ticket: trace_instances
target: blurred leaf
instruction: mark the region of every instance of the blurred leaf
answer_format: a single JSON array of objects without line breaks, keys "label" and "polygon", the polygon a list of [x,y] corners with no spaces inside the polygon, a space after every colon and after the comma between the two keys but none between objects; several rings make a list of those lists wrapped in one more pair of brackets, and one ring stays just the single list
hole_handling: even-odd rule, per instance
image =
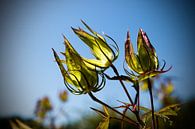
[{"label": "blurred leaf", "polygon": [[148,85],[147,81],[142,81],[141,88],[141,90],[146,91],[148,90]]},{"label": "blurred leaf", "polygon": [[37,117],[41,118],[39,119],[44,119],[46,117],[46,113],[48,113],[42,110],[40,110],[36,113]]},{"label": "blurred leaf", "polygon": [[47,96],[45,97],[41,98],[43,99],[38,100],[36,105],[35,114],[38,118],[42,120],[43,119],[46,117],[47,113],[53,109],[52,105],[49,98]]},{"label": "blurred leaf", "polygon": [[95,111],[103,117],[103,120],[101,121],[96,129],[108,129],[109,125],[110,117],[110,115],[107,107],[103,106],[103,108],[104,112],[94,108],[90,108]]},{"label": "blurred leaf", "polygon": [[[150,109],[142,106],[138,107],[141,108],[139,109],[145,112],[150,112],[152,110]],[[138,108],[137,106],[136,108]]]},{"label": "blurred leaf", "polygon": [[91,107],[91,109],[98,113],[99,114],[104,118],[110,117],[108,110],[108,108],[104,106],[103,107],[104,112],[97,109]]},{"label": "blurred leaf", "polygon": [[59,97],[62,102],[66,102],[68,98],[68,94],[67,91],[64,91],[60,93],[59,96]]},{"label": "blurred leaf", "polygon": [[172,105],[171,105],[161,109],[158,113],[159,114],[165,115],[168,116],[176,116],[178,111],[181,109],[180,104],[174,104]]},{"label": "blurred leaf", "polygon": [[107,117],[109,117],[110,116],[108,110],[108,108],[104,106],[103,105],[104,112],[105,112]]},{"label": "blurred leaf", "polygon": [[109,118],[104,118],[102,122],[101,121],[96,129],[108,129],[109,125]]},{"label": "blurred leaf", "polygon": [[169,81],[165,89],[165,94],[169,95],[173,92],[174,88],[174,87],[171,81]]},{"label": "blurred leaf", "polygon": [[[170,116],[177,116],[177,113],[180,109],[180,105],[178,104],[172,104],[174,105],[167,106],[161,109],[160,110],[160,111],[154,113],[155,116],[160,118],[163,119],[164,122],[169,122],[171,125],[172,121],[170,120]],[[143,113],[142,120],[146,123],[150,120],[152,116],[152,112],[150,111],[148,112],[144,114]]]},{"label": "blurred leaf", "polygon": [[13,129],[33,129],[31,128],[27,125],[20,121],[16,119],[16,122],[11,121],[10,123],[12,128]]},{"label": "blurred leaf", "polygon": [[41,102],[44,109],[49,111],[50,110],[52,109],[52,105],[49,98],[48,97],[44,97]]}]

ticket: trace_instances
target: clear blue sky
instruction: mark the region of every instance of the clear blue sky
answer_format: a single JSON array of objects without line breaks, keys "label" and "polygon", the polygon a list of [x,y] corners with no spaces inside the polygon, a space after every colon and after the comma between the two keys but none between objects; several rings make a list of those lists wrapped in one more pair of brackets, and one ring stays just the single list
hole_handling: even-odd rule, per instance
[{"label": "clear blue sky", "polygon": [[[66,35],[75,48],[84,56],[88,56],[86,49],[81,47],[82,43],[74,34],[70,27],[83,27],[80,21],[81,18],[92,28],[98,32],[103,32],[109,35],[116,40],[121,50],[119,58],[115,64],[123,74],[122,65],[124,58],[124,43],[127,30],[130,30],[132,40],[135,48],[138,29],[143,28],[147,33],[157,52],[160,59],[165,59],[168,66],[173,65],[172,69],[167,75],[178,77],[174,82],[177,95],[184,99],[188,99],[194,95],[194,82],[191,76],[194,71],[193,60],[194,42],[193,38],[195,12],[193,8],[193,3],[185,1],[177,1],[173,2],[167,1],[159,2],[155,1],[130,1],[126,0],[116,1],[107,1],[85,0],[83,1],[69,0],[57,2],[31,2],[27,1],[11,2],[1,2],[0,15],[0,38],[1,48],[0,57],[1,61],[0,68],[1,73],[0,92],[0,103],[1,105],[0,116],[17,114],[28,117],[33,115],[33,111],[36,101],[40,98],[46,95],[50,96],[53,103],[58,105],[57,98],[58,93],[65,88],[60,72],[54,60],[51,49],[52,48],[59,52],[64,50],[63,39],[62,34]],[[88,111],[90,106],[98,107],[95,103],[90,100],[88,96],[76,96],[69,94],[69,100],[66,106],[66,111],[77,118],[79,113]],[[125,100],[118,84],[111,82],[97,95],[106,102],[115,103],[113,96],[116,95],[118,99]]]}]

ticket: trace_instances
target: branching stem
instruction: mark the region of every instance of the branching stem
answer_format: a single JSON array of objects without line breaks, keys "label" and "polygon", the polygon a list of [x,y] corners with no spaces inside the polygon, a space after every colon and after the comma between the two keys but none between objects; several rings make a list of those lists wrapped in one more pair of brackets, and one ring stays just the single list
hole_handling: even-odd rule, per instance
[{"label": "branching stem", "polygon": [[[135,103],[134,103],[129,93],[122,80],[123,79],[119,79],[119,81],[121,84],[129,100],[132,105],[137,104]],[[137,111],[133,111],[133,112],[135,115],[140,125],[143,126],[144,124],[142,120],[140,119],[139,112],[139,100],[138,101],[138,111],[136,110]],[[118,78],[120,78],[120,76],[115,66],[112,64],[111,67]],[[138,96],[137,95],[138,98],[136,99],[139,99],[139,89],[138,90],[138,92],[136,89]],[[139,88],[139,84],[137,81],[137,85],[138,87]]]},{"label": "branching stem", "polygon": [[90,92],[88,94],[92,99],[93,100],[98,103],[105,106],[113,111],[127,119],[129,123],[138,128],[139,126],[139,124],[130,118],[124,115],[120,112],[117,110],[113,108],[107,104],[103,102],[97,98]]}]

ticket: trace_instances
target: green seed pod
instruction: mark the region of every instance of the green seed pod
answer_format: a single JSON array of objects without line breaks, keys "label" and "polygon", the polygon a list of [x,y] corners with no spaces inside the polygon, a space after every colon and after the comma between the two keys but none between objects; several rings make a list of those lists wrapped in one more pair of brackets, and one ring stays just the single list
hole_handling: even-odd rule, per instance
[{"label": "green seed pod", "polygon": [[[65,61],[61,60],[60,59],[56,52],[53,49],[54,56],[57,63],[60,69],[64,79],[64,82],[66,86],[72,93],[77,94],[83,94],[87,93],[91,91],[95,92],[100,90],[100,87],[102,87],[104,83],[101,83],[101,85],[98,85],[99,81],[99,77],[97,71],[89,69],[86,64],[85,64],[83,59],[71,45],[69,41],[67,40],[65,36],[64,37],[65,48],[66,47],[65,53],[61,53],[65,56]],[[67,67],[67,70],[64,68],[63,63],[65,63]],[[105,81],[104,78],[103,81]]]},{"label": "green seed pod", "polygon": [[[114,42],[116,46],[113,47],[117,50],[117,52],[116,54],[107,43],[106,39],[99,34],[92,30],[86,23],[82,21],[82,22],[86,27],[92,34],[87,33],[87,32],[80,28],[78,29],[72,28],[76,35],[90,48],[92,52],[96,59],[89,59],[83,58],[84,62],[85,60],[86,65],[92,69],[100,68],[104,68],[104,69],[109,67],[114,60],[118,57],[118,47],[116,43]],[[114,40],[108,36],[106,37],[110,38],[113,42]]]},{"label": "green seed pod", "polygon": [[[170,67],[168,70],[164,71],[163,71],[165,64],[164,65],[159,71],[159,63],[157,55],[155,49],[150,42],[150,41],[146,33],[141,29],[140,29],[138,34],[137,41],[137,54],[135,53],[134,52],[133,46],[130,40],[130,35],[128,31],[127,34],[127,38],[125,44],[125,58],[126,62],[129,67],[133,72],[137,73],[137,77],[135,74],[131,74],[135,79],[136,80],[143,80],[147,78],[155,76],[161,73],[163,73],[168,71],[172,68]],[[126,73],[130,75],[130,71],[129,73],[125,68]]]}]

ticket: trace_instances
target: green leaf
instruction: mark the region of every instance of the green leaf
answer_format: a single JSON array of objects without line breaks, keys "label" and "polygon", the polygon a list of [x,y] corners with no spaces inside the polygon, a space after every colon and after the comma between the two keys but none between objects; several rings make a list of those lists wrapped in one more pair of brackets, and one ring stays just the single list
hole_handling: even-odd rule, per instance
[{"label": "green leaf", "polygon": [[110,116],[108,109],[106,106],[103,106],[103,108],[104,112],[94,108],[90,108],[95,111],[102,116],[103,120],[101,121],[96,129],[108,129],[109,126]]},{"label": "green leaf", "polygon": [[96,129],[108,129],[109,125],[109,118],[104,118],[102,122],[101,121]]},{"label": "green leaf", "polygon": [[[155,116],[160,118],[164,120],[164,122],[169,122],[171,124],[172,121],[170,120],[170,116],[177,116],[177,113],[180,109],[180,105],[178,104],[172,104],[174,105],[167,106],[161,109],[157,112],[154,113]],[[150,120],[152,116],[152,112],[150,111],[146,112],[144,115],[143,113],[142,119],[145,123]]]},{"label": "green leaf", "polygon": [[107,107],[105,106],[103,106],[104,111],[107,117],[110,117],[110,115]]},{"label": "green leaf", "polygon": [[107,117],[106,113],[97,109],[90,107],[90,108],[100,115],[105,118]]},{"label": "green leaf", "polygon": [[[139,109],[145,112],[150,112],[152,110],[150,109],[142,106],[138,107],[141,108]],[[138,108],[137,106],[136,108]]]},{"label": "green leaf", "polygon": [[103,106],[103,108],[104,112],[97,109],[91,107],[91,109],[98,113],[99,114],[104,118],[110,117],[110,115],[107,107]]},{"label": "green leaf", "polygon": [[166,106],[166,107],[161,109],[158,113],[159,114],[165,115],[168,116],[176,116],[178,111],[181,109],[180,104],[172,104],[174,105]]}]

